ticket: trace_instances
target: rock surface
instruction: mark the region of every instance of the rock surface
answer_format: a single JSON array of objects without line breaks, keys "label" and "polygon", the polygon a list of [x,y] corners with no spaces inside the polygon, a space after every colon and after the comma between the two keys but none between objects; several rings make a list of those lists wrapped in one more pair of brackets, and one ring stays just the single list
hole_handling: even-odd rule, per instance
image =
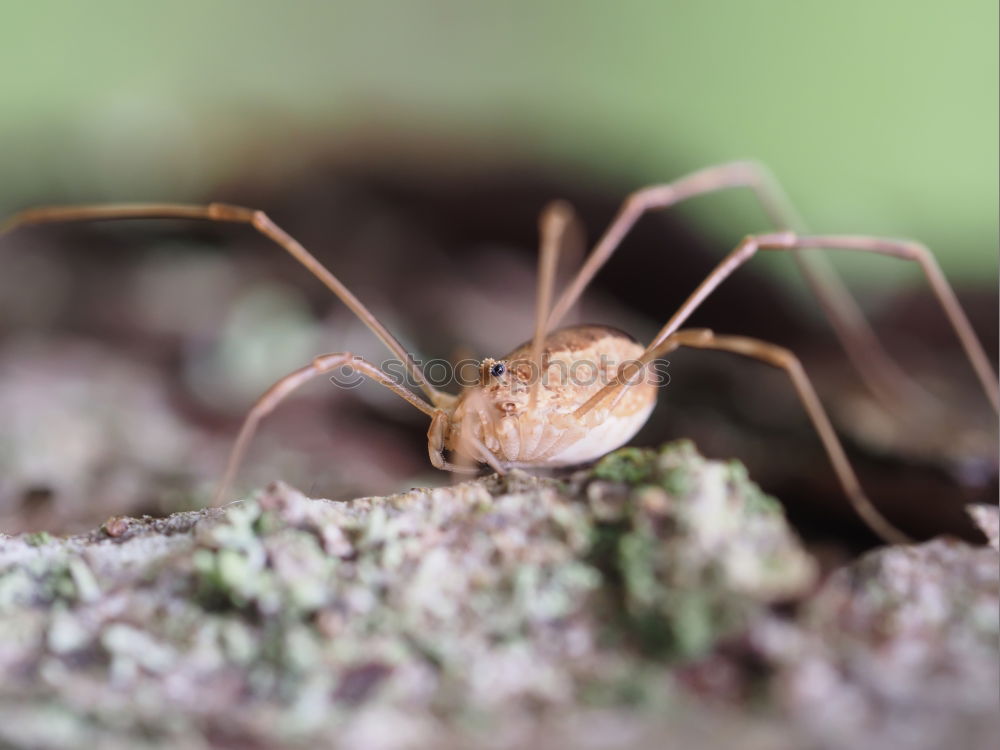
[{"label": "rock surface", "polygon": [[[224,508],[141,519],[113,518],[95,532],[63,539],[37,534],[0,538],[0,741],[16,747],[231,747],[324,746],[343,748],[488,747],[878,747],[982,747],[997,726],[1000,559],[995,549],[940,539],[921,546],[879,549],[835,574],[817,590],[816,566],[786,523],[780,505],[750,482],[740,464],[705,460],[686,442],[654,450],[625,449],[562,481],[514,475],[345,503],[310,499],[282,484]],[[997,521],[994,508],[977,510],[984,528]]]}]

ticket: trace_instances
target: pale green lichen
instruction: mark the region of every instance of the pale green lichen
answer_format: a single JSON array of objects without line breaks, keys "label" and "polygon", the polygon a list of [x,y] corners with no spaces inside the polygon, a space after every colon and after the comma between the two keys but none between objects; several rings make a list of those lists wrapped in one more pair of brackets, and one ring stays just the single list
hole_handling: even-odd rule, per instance
[{"label": "pale green lichen", "polygon": [[32,546],[40,546],[52,542],[54,538],[48,533],[43,531],[31,533],[25,535],[25,541]]},{"label": "pale green lichen", "polygon": [[[594,476],[616,482],[604,493],[592,486],[588,497],[594,509],[597,565],[620,582],[621,620],[648,652],[676,659],[688,659],[707,653],[719,639],[738,631],[764,602],[795,596],[809,586],[815,575],[814,564],[788,532],[780,506],[750,482],[740,464],[711,462],[698,455],[690,442],[673,443],[661,450],[626,449],[606,457],[595,467]],[[626,495],[621,497],[622,479],[628,479]]]},{"label": "pale green lichen", "polygon": [[654,450],[627,449],[560,481],[518,474],[346,503],[309,499],[281,484],[222,510],[180,513],[165,519],[117,519],[102,532],[37,544],[25,537],[0,538],[0,671],[10,676],[0,684],[0,740],[31,747],[108,746],[136,747],[238,745],[374,747],[422,747],[445,742],[521,746],[553,717],[583,727],[593,710],[653,725],[669,716],[675,732],[694,711],[676,686],[681,675],[714,663],[736,642],[773,621],[768,604],[803,595],[813,584],[814,565],[789,529],[779,505],[750,482],[741,466],[705,460],[686,442]]}]

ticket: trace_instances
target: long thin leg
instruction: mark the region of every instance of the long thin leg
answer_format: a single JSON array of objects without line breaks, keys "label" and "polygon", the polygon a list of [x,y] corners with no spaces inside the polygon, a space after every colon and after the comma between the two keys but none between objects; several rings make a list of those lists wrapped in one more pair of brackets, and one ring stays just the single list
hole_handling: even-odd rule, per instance
[{"label": "long thin leg", "polygon": [[558,260],[566,232],[574,217],[572,208],[568,203],[557,201],[547,206],[540,216],[540,246],[535,318],[536,323],[531,351],[532,373],[533,380],[529,400],[529,408],[534,408],[543,377],[542,350],[545,338],[549,330],[548,317]]},{"label": "long thin leg", "polygon": [[[749,161],[740,161],[706,168],[669,183],[647,187],[629,195],[583,265],[557,301],[549,317],[549,327],[555,327],[577,301],[589,283],[618,247],[625,236],[646,212],[664,209],[694,197],[735,188],[750,188],[775,228],[804,233],[806,228],[778,182],[763,165]],[[796,264],[827,317],[853,365],[876,396],[888,403],[898,400],[901,393],[910,398],[921,398],[925,392],[896,363],[881,345],[860,308],[826,257],[806,251],[793,253]]]},{"label": "long thin leg", "polygon": [[309,364],[279,379],[258,399],[246,416],[229,456],[226,468],[213,500],[213,505],[220,505],[231,484],[261,420],[297,389],[320,375],[348,366],[390,390],[434,420],[440,412],[389,378],[378,368],[365,360],[350,353],[344,352],[318,356]]},{"label": "long thin leg", "polygon": [[279,227],[263,211],[232,205],[215,203],[207,205],[166,204],[115,204],[42,207],[19,212],[0,225],[0,236],[23,226],[75,221],[165,218],[190,219],[247,224],[285,250],[325,285],[402,361],[433,404],[442,405],[442,395],[425,378],[411,356],[402,345],[342,282],[327,269],[296,240]]},{"label": "long thin leg", "polygon": [[[1000,385],[989,359],[977,338],[961,306],[930,251],[923,245],[911,241],[861,236],[810,236],[800,237],[790,232],[747,236],[709,275],[686,300],[660,331],[632,369],[646,365],[656,359],[656,349],[678,330],[703,301],[727,278],[760,250],[791,251],[806,248],[820,248],[871,252],[916,262],[921,268],[958,337],[987,397],[995,410],[1000,409]],[[582,416],[626,383],[629,379],[621,374],[578,409],[577,413]]]},{"label": "long thin leg", "polygon": [[727,351],[759,360],[786,371],[824,447],[843,491],[858,514],[874,532],[887,542],[894,544],[912,542],[911,538],[894,526],[878,511],[865,494],[836,433],[801,363],[795,355],[786,349],[757,339],[738,336],[719,336],[706,329],[690,329],[675,332],[657,348],[658,357],[681,347]]}]

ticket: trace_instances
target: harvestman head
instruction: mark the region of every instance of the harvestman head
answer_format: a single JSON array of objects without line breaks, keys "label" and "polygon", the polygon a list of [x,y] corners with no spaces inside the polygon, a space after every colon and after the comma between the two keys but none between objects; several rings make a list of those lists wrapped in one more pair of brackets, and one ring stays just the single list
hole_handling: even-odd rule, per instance
[{"label": "harvestman head", "polygon": [[[305,382],[347,366],[389,389],[429,417],[428,454],[434,467],[454,472],[475,472],[484,464],[501,473],[512,467],[546,467],[578,464],[593,460],[623,445],[640,429],[654,408],[658,391],[649,373],[653,362],[682,346],[743,354],[786,372],[827,453],[843,490],[858,513],[875,532],[891,543],[909,539],[881,515],[865,495],[829,419],[799,360],[785,348],[754,339],[680,327],[718,286],[759,251],[790,251],[855,367],[874,394],[891,407],[927,396],[884,351],[849,293],[818,250],[851,250],[916,261],[955,331],[995,411],[1000,403],[1000,389],[992,366],[952,290],[928,249],[918,243],[873,236],[807,235],[781,189],[768,172],[753,162],[735,162],[701,170],[668,184],[652,186],[631,194],[565,290],[552,302],[557,258],[574,215],[565,203],[551,204],[542,214],[534,338],[505,356],[484,361],[478,381],[454,396],[436,389],[426,378],[411,355],[347,287],[299,243],[260,211],[229,205],[142,204],[47,207],[22,211],[0,226],[0,235],[25,225],[80,220],[179,218],[248,224],[288,252],[344,302],[400,360],[423,392],[423,399],[394,381],[375,365],[347,352],[322,355],[276,382],[251,408],[239,433],[215,499],[222,502],[260,420]],[[625,333],[602,325],[556,328],[641,215],[700,195],[738,187],[750,188],[778,231],[745,237],[692,292],[648,345],[641,345]],[[590,377],[579,377],[581,362]]]}]

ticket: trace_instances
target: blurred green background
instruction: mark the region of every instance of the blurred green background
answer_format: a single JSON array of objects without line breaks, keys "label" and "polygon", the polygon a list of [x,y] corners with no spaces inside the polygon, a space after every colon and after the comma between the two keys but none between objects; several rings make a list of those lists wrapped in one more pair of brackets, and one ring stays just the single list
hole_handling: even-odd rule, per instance
[{"label": "blurred green background", "polygon": [[[338,132],[368,127],[391,133],[421,133],[477,144],[504,144],[640,185],[734,157],[759,157],[776,171],[816,230],[904,235],[923,239],[936,251],[947,274],[966,283],[996,284],[998,220],[998,13],[996,0],[925,1],[583,2],[232,2],[177,0],[169,3],[103,2],[5,3],[0,24],[0,208],[5,212],[54,196],[89,200],[198,199],[248,158],[267,166],[310,139],[335,143]],[[750,206],[701,203],[692,214],[710,231],[738,232]],[[851,264],[847,272],[879,283],[913,274],[891,263]]]}]

